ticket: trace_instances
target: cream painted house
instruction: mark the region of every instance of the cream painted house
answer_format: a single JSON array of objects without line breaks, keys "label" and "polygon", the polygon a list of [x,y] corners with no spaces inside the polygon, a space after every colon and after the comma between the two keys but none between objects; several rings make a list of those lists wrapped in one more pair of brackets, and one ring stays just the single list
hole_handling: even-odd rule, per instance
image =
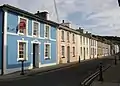
[{"label": "cream painted house", "polygon": [[76,47],[78,43],[76,42],[78,42],[77,37],[78,39],[78,35],[79,33],[78,32],[71,28],[70,27],[68,23],[64,23],[64,22],[59,26],[57,34],[58,40],[57,39],[58,43],[58,48],[57,46],[58,50],[58,63],[67,63],[71,62],[78,61],[78,59],[79,55],[78,57],[77,47]]},{"label": "cream painted house", "polygon": [[76,30],[81,34],[77,37],[79,37],[79,41],[80,41],[77,48],[78,48],[79,55],[81,60],[83,60],[90,59],[90,55],[88,54],[90,54],[89,43],[89,35],[85,33],[83,33],[83,29],[80,28]]}]

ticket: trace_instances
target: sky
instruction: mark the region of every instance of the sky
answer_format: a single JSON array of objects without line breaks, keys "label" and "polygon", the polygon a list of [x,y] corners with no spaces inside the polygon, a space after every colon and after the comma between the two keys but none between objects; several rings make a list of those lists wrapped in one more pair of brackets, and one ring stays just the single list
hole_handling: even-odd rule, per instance
[{"label": "sky", "polygon": [[[84,30],[92,33],[98,35],[116,36],[120,36],[120,6],[119,8],[117,0],[56,0],[57,9],[59,18],[59,22],[61,23],[64,18],[65,22],[69,22],[71,23],[71,27],[75,29],[78,29],[78,27],[82,27]],[[14,6],[32,13],[36,13],[39,9],[39,11],[47,10],[49,12],[49,16],[50,20],[52,20],[58,22],[57,19],[57,18],[54,5],[54,0],[0,0],[0,4],[9,4]]]}]

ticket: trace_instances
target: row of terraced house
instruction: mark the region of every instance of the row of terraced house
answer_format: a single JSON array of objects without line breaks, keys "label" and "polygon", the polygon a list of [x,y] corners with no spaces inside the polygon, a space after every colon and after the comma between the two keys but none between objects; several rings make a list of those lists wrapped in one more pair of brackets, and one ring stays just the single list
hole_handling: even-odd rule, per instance
[{"label": "row of terraced house", "polygon": [[0,74],[6,74],[21,70],[20,69],[21,65],[20,61],[24,61],[24,68],[27,69],[39,68],[47,66],[55,65],[63,63],[76,62],[80,59],[81,60],[91,59],[96,58],[101,58],[104,56],[108,56],[116,53],[119,52],[119,46],[118,44],[114,44],[108,40],[102,38],[102,39],[95,37],[93,37],[91,33],[85,32],[84,32],[82,28],[76,29],[74,29],[70,26],[71,25],[63,20],[61,24],[59,24],[55,22],[48,19],[48,13],[46,12],[38,12],[34,14],[31,13],[12,6],[6,4],[1,6],[0,7],[0,48]]}]

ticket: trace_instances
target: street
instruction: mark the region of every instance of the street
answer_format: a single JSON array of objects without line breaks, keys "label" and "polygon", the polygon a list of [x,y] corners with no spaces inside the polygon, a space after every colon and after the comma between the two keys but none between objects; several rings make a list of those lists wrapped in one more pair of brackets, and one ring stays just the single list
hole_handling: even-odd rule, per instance
[{"label": "street", "polygon": [[66,68],[59,70],[52,71],[40,74],[35,75],[33,76],[29,76],[24,79],[12,81],[6,82],[0,82],[0,86],[26,86],[24,85],[29,86],[80,86],[80,82],[81,82],[90,75],[96,71],[98,65],[102,60],[103,64],[104,65],[105,65],[109,63],[113,62],[113,60],[106,58],[104,59],[99,59],[93,60],[82,62],[79,64],[75,64],[77,65],[67,68]]}]

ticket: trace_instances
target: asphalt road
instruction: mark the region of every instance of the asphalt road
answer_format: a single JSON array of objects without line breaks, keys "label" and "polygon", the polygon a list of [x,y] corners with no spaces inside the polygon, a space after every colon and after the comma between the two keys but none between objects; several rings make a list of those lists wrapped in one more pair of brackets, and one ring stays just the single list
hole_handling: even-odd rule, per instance
[{"label": "asphalt road", "polygon": [[39,74],[32,76],[28,76],[28,77],[24,79],[11,81],[7,82],[0,82],[0,86],[80,86],[80,82],[81,82],[90,75],[95,72],[97,67],[99,63],[99,62],[103,62],[103,65],[105,65],[114,61],[110,59],[105,58],[107,59],[100,59],[94,60],[83,62],[79,64],[77,64],[71,67],[59,70],[57,70],[45,73]]}]

